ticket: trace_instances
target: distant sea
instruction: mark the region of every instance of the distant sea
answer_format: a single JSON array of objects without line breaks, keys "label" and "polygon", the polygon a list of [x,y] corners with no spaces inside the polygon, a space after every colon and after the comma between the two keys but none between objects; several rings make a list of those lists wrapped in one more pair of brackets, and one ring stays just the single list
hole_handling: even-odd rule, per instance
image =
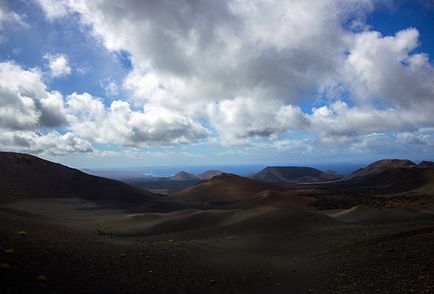
[{"label": "distant sea", "polygon": [[[201,166],[162,166],[140,167],[105,168],[97,169],[82,169],[86,172],[102,175],[115,175],[118,177],[141,177],[145,176],[164,177],[172,176],[181,171],[184,171],[195,174],[201,173],[210,170],[220,170],[227,173],[232,173],[243,176],[248,176],[258,172],[268,165],[205,165]],[[298,166],[307,166],[316,168],[322,170],[332,170],[341,174],[348,174],[362,167],[366,166],[366,164],[345,164],[307,164],[295,165]]]}]

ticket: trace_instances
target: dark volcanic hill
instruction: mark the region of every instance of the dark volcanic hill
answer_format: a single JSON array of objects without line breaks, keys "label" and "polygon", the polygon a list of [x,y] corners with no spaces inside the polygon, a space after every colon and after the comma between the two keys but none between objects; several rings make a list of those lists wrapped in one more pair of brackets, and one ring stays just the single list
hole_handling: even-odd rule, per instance
[{"label": "dark volcanic hill", "polygon": [[17,153],[5,152],[0,152],[0,204],[12,202],[25,199],[44,198],[79,198],[91,201],[116,201],[130,203],[138,203],[145,204],[149,202],[155,201],[154,195],[150,192],[139,190],[119,181],[104,178],[90,175],[77,170],[30,155]]},{"label": "dark volcanic hill", "polygon": [[338,176],[334,174],[328,173],[314,168],[308,167],[284,166],[276,166],[274,167],[267,167],[262,170],[253,176],[254,179],[257,180],[270,183],[281,183],[294,182],[313,181],[317,181],[332,180],[337,178]]},{"label": "dark volcanic hill", "polygon": [[378,190],[378,192],[385,192],[396,193],[412,191],[416,193],[429,194],[434,194],[434,170],[431,162],[424,161],[418,165],[409,160],[389,159],[376,161],[364,168],[358,170],[343,178],[341,182],[353,187],[378,188],[382,187],[382,190]]},{"label": "dark volcanic hill", "polygon": [[430,195],[434,195],[434,169],[430,167],[414,167],[409,169],[411,170],[407,173],[391,184],[390,190],[395,193],[411,191],[418,194]]},{"label": "dark volcanic hill", "polygon": [[408,174],[413,168],[417,168],[416,164],[408,160],[390,159],[383,159],[370,164],[367,167],[359,169],[347,176],[342,180],[346,181],[350,181],[356,184],[357,183],[362,184],[366,186],[380,186],[392,184],[398,180],[402,177]]},{"label": "dark volcanic hill", "polygon": [[424,161],[420,162],[418,166],[421,167],[429,167],[434,168],[434,162],[430,161]]},{"label": "dark volcanic hill", "polygon": [[184,171],[180,171],[182,172],[178,172],[175,176],[169,177],[170,180],[175,181],[190,181],[199,180],[199,177],[191,173],[186,172]]},{"label": "dark volcanic hill", "polygon": [[203,173],[195,175],[200,179],[203,180],[208,180],[214,177],[222,174],[223,172],[219,170],[209,170]]},{"label": "dark volcanic hill", "polygon": [[223,172],[219,170],[208,170],[208,171],[198,174],[194,174],[187,172],[183,171],[179,172],[174,176],[168,178],[169,180],[174,181],[191,181],[208,180],[214,177],[215,176],[221,175]]},{"label": "dark volcanic hill", "polygon": [[223,173],[222,175],[216,176],[209,180],[172,194],[173,199],[180,201],[200,204],[212,201],[224,201],[229,202],[252,197],[262,191],[271,189],[274,190],[282,190],[282,188],[266,183],[246,178],[232,174]]}]

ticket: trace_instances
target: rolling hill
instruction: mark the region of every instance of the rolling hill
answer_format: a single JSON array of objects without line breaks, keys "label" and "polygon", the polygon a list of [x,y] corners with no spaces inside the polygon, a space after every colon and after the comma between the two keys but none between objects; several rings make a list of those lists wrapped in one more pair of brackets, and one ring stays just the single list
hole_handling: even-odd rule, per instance
[{"label": "rolling hill", "polygon": [[267,183],[262,182],[232,174],[223,173],[222,175],[216,176],[209,180],[172,194],[172,199],[179,201],[191,203],[201,204],[209,202],[216,202],[220,201],[227,202],[231,202],[252,197],[262,191],[271,189],[274,190],[282,190],[283,188]]},{"label": "rolling hill", "polygon": [[208,180],[214,177],[222,174],[223,172],[219,170],[209,170],[207,171],[196,175],[199,179],[204,180]]},{"label": "rolling hill", "polygon": [[169,180],[174,181],[196,181],[201,179],[197,176],[191,173],[186,172],[184,171],[180,171],[175,175],[171,177],[168,178]]},{"label": "rolling hill", "polygon": [[338,178],[337,174],[328,173],[314,168],[308,167],[284,166],[270,166],[272,167],[267,167],[262,170],[254,175],[253,179],[265,182],[272,183],[304,182],[307,181],[317,181],[332,180]]},{"label": "rolling hill", "polygon": [[127,203],[152,203],[156,201],[155,195],[150,192],[137,189],[118,181],[95,176],[89,175],[76,169],[71,168],[26,154],[6,152],[0,152],[0,194],[0,204],[12,202],[25,199],[50,198],[78,198],[90,201],[115,201]]},{"label": "rolling hill", "polygon": [[355,185],[372,186],[381,186],[388,185],[392,184],[397,181],[402,177],[410,173],[411,170],[418,167],[416,164],[408,160],[390,159],[385,159],[371,163],[367,167],[359,169],[342,179],[343,181],[350,182]]},{"label": "rolling hill", "polygon": [[173,176],[168,178],[169,180],[174,181],[193,181],[208,180],[214,177],[215,176],[221,175],[223,172],[219,170],[208,170],[208,171],[198,174],[193,174],[185,171],[181,171],[177,173],[177,174]]},{"label": "rolling hill", "polygon": [[419,165],[409,160],[389,159],[385,159],[370,163],[367,167],[357,170],[339,181],[343,185],[349,188],[355,188],[359,187],[373,189],[377,189],[376,193],[399,193],[412,191],[418,193],[434,195],[434,169],[431,161],[422,161]]}]

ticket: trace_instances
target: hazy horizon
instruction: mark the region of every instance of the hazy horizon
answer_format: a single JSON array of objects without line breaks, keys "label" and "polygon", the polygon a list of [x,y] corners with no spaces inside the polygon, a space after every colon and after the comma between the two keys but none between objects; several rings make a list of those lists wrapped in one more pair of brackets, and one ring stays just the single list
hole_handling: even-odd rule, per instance
[{"label": "hazy horizon", "polygon": [[[172,176],[179,172],[183,171],[195,174],[202,173],[211,170],[219,170],[224,172],[237,174],[243,176],[247,176],[258,172],[266,167],[275,166],[286,166],[309,167],[315,168],[324,171],[333,171],[345,175],[355,171],[366,166],[373,162],[349,162],[327,163],[312,163],[264,164],[227,164],[223,165],[213,164],[183,165],[138,166],[111,167],[89,168],[79,168],[84,171],[90,171],[106,173],[115,172],[119,172],[119,175],[142,176],[145,174],[157,177],[163,177]],[[411,160],[417,164],[424,160]]]}]

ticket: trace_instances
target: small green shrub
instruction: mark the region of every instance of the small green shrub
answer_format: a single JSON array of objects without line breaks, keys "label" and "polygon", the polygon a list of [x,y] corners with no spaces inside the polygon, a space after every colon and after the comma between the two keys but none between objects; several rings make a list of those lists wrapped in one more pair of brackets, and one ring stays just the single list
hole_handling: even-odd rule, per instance
[{"label": "small green shrub", "polygon": [[3,251],[7,254],[14,254],[15,253],[14,249],[10,248],[6,249]]},{"label": "small green shrub", "polygon": [[22,230],[18,232],[19,235],[23,237],[27,236],[27,232],[24,230]]},{"label": "small green shrub", "polygon": [[112,234],[109,230],[109,227],[107,226],[105,226],[101,224],[97,224],[97,228],[96,229],[97,235],[106,236],[112,236]]},{"label": "small green shrub", "polygon": [[47,281],[47,276],[45,275],[38,275],[36,278],[37,281],[43,282]]},{"label": "small green shrub", "polygon": [[126,257],[126,254],[125,253],[121,253],[120,256],[121,257]]},{"label": "small green shrub", "polygon": [[10,269],[10,265],[7,263],[1,263],[0,266],[0,268],[5,269]]}]

